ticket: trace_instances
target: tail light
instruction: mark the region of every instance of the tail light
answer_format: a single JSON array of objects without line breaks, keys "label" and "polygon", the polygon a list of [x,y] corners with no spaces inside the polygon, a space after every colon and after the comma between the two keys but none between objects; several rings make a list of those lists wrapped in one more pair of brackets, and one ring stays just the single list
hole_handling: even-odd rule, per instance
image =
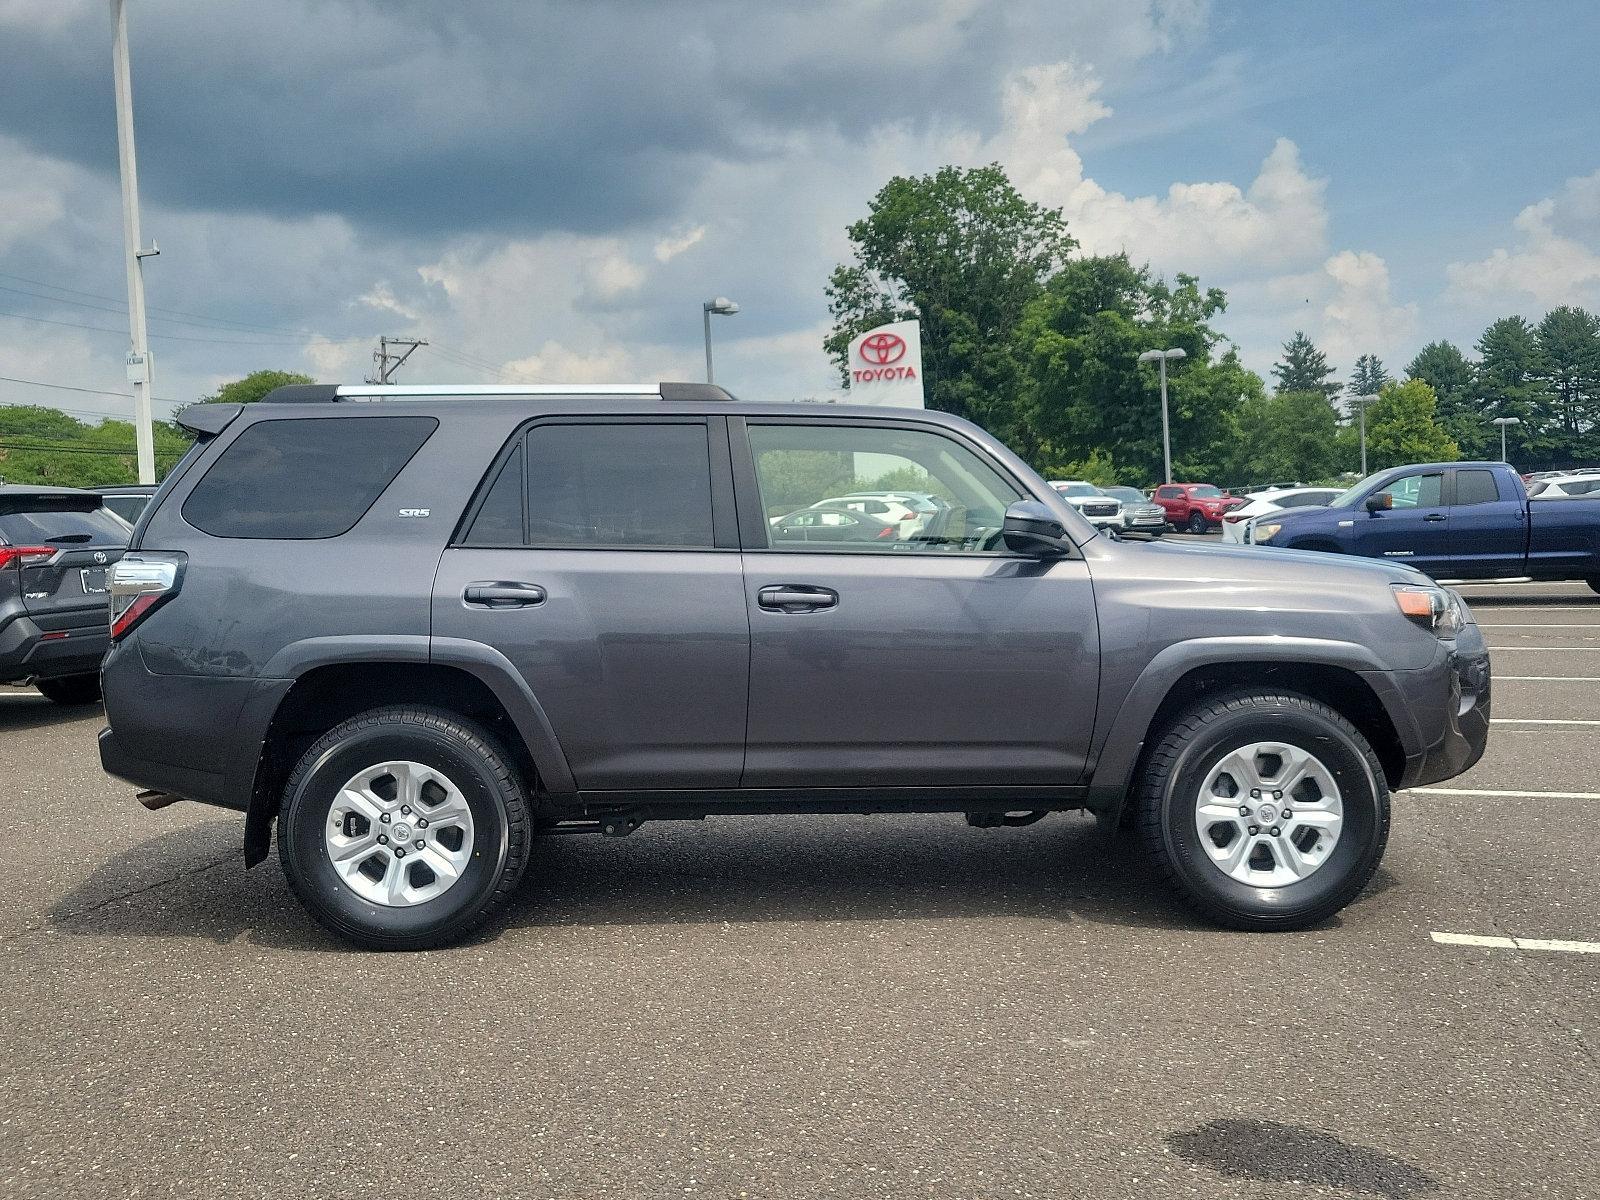
[{"label": "tail light", "polygon": [[110,635],[113,640],[122,637],[162,604],[179,592],[186,555],[147,552],[123,556],[111,569],[109,584],[110,610]]},{"label": "tail light", "polygon": [[48,561],[57,551],[58,547],[20,546],[0,546],[0,569],[8,566],[14,561],[23,566],[38,565]]},{"label": "tail light", "polygon": [[1235,524],[1248,518],[1242,515],[1235,513],[1231,513],[1224,516],[1224,521],[1230,524]]},{"label": "tail light", "polygon": [[895,537],[899,534],[894,525],[886,525],[877,536],[877,540],[882,540],[888,538]]}]

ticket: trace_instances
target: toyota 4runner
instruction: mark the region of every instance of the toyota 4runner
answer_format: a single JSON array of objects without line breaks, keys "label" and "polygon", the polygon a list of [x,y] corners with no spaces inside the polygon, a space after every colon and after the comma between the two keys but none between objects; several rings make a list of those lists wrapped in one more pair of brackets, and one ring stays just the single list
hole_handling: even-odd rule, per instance
[{"label": "toyota 4runner", "polygon": [[[414,949],[461,938],[519,883],[540,832],[632,833],[643,821],[724,814],[952,812],[981,828],[1026,823],[1056,810],[1091,809],[1112,830],[1131,824],[1174,891],[1213,921],[1250,930],[1293,929],[1324,920],[1356,897],[1378,866],[1390,828],[1390,791],[1459,774],[1483,753],[1491,683],[1484,641],[1460,598],[1407,567],[1314,554],[1118,541],[1097,531],[1008,449],[970,423],[937,412],[738,402],[709,384],[548,388],[291,386],[250,405],[194,405],[179,417],[199,440],[151,501],[113,574],[101,760],[155,809],[179,797],[243,811],[246,864],[264,859],[274,831],[288,883],[322,924],[361,946]],[[776,539],[772,520],[830,497],[890,489],[937,497],[935,513],[881,537]]]}]

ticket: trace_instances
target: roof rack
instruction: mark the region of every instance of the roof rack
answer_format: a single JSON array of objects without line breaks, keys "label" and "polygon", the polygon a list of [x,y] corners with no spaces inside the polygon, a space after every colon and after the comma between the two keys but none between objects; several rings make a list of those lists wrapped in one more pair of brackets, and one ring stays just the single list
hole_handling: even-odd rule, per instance
[{"label": "roof rack", "polygon": [[262,397],[262,403],[299,403],[360,402],[408,399],[495,397],[522,398],[634,398],[684,402],[731,401],[736,398],[720,386],[700,383],[662,382],[654,384],[492,385],[451,385],[367,384],[355,385],[307,384],[285,385],[272,390]]}]

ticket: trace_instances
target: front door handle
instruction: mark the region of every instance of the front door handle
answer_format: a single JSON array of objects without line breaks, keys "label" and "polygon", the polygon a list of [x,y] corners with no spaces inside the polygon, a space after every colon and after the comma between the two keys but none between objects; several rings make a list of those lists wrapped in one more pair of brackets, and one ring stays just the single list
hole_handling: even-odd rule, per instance
[{"label": "front door handle", "polygon": [[546,597],[545,589],[537,585],[519,582],[495,581],[484,581],[467,584],[463,592],[464,600],[468,606],[498,609],[529,607],[544,603]]},{"label": "front door handle", "polygon": [[838,594],[830,589],[803,585],[779,585],[761,588],[758,592],[758,602],[762,608],[771,611],[794,613],[832,608],[838,603]]},{"label": "front door handle", "polygon": [[1428,513],[1423,519],[1427,522],[1444,522],[1447,518],[1446,514],[1438,513]]}]

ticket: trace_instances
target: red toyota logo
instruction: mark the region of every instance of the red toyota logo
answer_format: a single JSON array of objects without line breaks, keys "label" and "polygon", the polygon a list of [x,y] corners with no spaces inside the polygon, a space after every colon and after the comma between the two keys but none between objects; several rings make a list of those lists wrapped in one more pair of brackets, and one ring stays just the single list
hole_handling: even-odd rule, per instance
[{"label": "red toyota logo", "polygon": [[860,344],[858,352],[863,361],[882,366],[897,362],[905,355],[907,348],[905,341],[897,334],[882,332],[867,336]]}]

